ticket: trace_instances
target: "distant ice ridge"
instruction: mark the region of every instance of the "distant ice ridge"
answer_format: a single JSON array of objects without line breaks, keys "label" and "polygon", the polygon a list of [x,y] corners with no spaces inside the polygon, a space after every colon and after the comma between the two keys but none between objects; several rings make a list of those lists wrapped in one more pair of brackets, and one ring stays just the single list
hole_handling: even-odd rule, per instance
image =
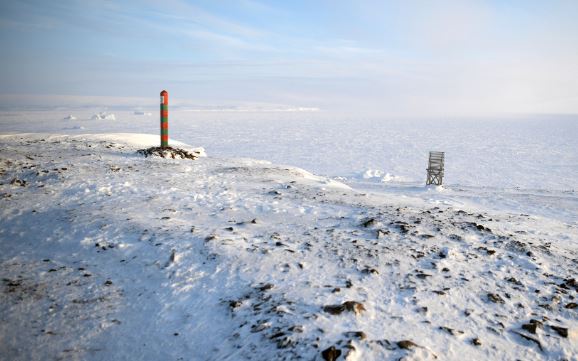
[{"label": "distant ice ridge", "polygon": [[153,114],[150,112],[140,111],[138,110],[133,112],[134,115],[150,116]]},{"label": "distant ice ridge", "polygon": [[276,107],[266,106],[200,106],[202,107],[188,108],[182,108],[183,111],[192,112],[316,112],[321,109],[314,107],[294,107],[280,106]]},{"label": "distant ice ridge", "polygon": [[93,120],[116,120],[115,114],[105,112],[101,112],[96,114],[95,114],[90,118]]},{"label": "distant ice ridge", "polygon": [[64,120],[74,120],[78,119],[76,117],[72,115],[69,115],[65,117]]}]

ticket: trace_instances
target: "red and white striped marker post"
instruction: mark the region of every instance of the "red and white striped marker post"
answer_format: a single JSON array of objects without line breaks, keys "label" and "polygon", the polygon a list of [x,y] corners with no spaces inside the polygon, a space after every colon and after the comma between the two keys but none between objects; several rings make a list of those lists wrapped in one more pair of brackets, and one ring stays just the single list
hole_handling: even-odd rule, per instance
[{"label": "red and white striped marker post", "polygon": [[161,148],[169,147],[168,142],[168,92],[164,89],[160,94],[160,120],[161,142]]}]

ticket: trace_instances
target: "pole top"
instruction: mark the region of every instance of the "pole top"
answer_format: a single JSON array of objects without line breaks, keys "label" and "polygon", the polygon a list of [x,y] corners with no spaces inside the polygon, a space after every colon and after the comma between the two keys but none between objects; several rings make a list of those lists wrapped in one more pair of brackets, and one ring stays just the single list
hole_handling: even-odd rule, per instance
[{"label": "pole top", "polygon": [[162,97],[162,95],[166,95],[169,93],[165,90],[162,90],[160,94]]}]

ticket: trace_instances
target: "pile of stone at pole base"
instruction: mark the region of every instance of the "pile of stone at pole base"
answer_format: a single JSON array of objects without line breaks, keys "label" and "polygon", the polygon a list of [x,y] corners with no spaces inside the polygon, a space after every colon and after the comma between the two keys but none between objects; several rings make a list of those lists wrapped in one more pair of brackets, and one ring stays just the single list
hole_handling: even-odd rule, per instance
[{"label": "pile of stone at pole base", "polygon": [[183,149],[170,147],[149,147],[151,148],[142,149],[138,150],[137,153],[146,157],[155,157],[175,159],[186,159],[195,160],[202,154],[198,151],[194,151],[190,152]]}]

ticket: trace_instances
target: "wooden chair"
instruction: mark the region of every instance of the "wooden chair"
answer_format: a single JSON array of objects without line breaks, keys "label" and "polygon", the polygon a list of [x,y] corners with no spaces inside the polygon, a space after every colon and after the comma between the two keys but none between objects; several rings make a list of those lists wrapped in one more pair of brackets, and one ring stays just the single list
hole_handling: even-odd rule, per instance
[{"label": "wooden chair", "polygon": [[427,176],[426,185],[442,185],[444,173],[444,152],[430,151],[429,154],[429,162],[427,170]]}]

